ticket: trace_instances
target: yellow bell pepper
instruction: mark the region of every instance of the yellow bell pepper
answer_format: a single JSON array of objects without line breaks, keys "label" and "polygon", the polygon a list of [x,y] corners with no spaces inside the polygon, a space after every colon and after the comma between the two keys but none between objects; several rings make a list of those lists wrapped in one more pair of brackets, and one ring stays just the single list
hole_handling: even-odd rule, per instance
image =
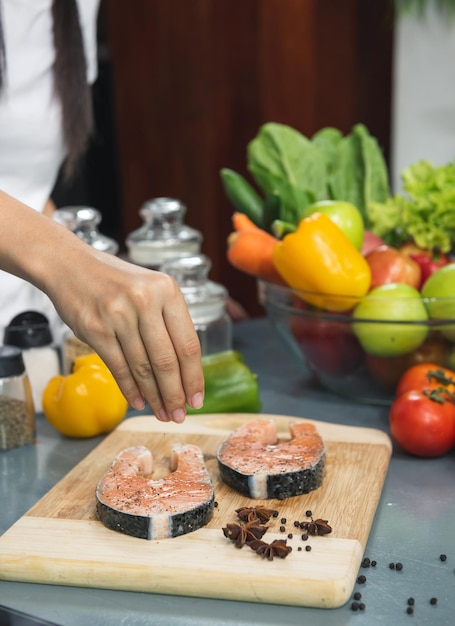
[{"label": "yellow bell pepper", "polygon": [[318,307],[332,311],[344,311],[353,307],[359,298],[363,297],[371,286],[371,273],[368,263],[343,232],[326,214],[315,213],[301,220],[295,232],[285,236],[273,250],[273,259],[277,270],[289,286],[304,293],[297,293],[302,299]]},{"label": "yellow bell pepper", "polygon": [[67,376],[56,376],[49,381],[43,393],[42,401],[44,414],[51,425],[64,435],[75,438],[88,438],[109,432],[119,424],[126,415],[128,404],[110,371],[98,355],[94,354],[88,354],[75,359],[72,373]]}]

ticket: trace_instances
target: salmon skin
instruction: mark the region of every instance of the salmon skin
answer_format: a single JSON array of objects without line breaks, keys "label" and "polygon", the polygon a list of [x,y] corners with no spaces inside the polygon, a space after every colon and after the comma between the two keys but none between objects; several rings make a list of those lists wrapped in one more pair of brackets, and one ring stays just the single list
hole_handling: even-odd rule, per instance
[{"label": "salmon skin", "polygon": [[201,449],[193,444],[173,444],[170,461],[171,473],[158,480],[152,480],[150,476],[152,471],[152,452],[143,445],[127,448],[117,454],[110,468],[98,483],[96,490],[97,514],[101,522],[110,529],[137,537],[151,540],[175,537],[191,532],[207,524],[213,514],[214,500],[214,489],[206,467]]},{"label": "salmon skin", "polygon": [[222,480],[229,486],[242,494],[255,499],[282,499],[307,493],[321,486],[323,478],[325,463],[325,445],[313,424],[300,421],[290,423],[289,427],[291,438],[287,441],[278,442],[276,422],[270,419],[250,421],[238,428],[220,446],[217,453],[218,465]]}]

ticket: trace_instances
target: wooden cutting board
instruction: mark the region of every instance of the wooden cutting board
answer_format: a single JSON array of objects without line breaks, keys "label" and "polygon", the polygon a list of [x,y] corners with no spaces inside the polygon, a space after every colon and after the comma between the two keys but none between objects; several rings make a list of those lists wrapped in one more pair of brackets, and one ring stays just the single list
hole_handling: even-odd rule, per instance
[{"label": "wooden cutting board", "polygon": [[[107,437],[0,538],[0,579],[28,582],[101,588],[328,608],[342,606],[351,596],[390,460],[391,444],[387,435],[379,430],[338,425],[310,420],[315,424],[327,447],[326,471],[322,487],[312,493],[284,500],[258,501],[241,496],[220,482],[215,454],[221,441],[240,424],[259,416],[236,414],[189,416],[183,425],[161,423],[151,416],[127,419]],[[127,536],[107,529],[95,518],[95,487],[119,451],[128,446],[143,444],[152,450],[155,466],[153,479],[169,473],[169,454],[171,445],[177,441],[193,443],[201,447],[214,484],[217,504],[212,519],[206,527],[178,538],[150,541]],[[261,504],[279,510],[279,516],[271,522],[264,540],[282,539],[293,533],[288,543],[294,549],[286,559],[264,560],[247,547],[238,549],[223,536],[222,527],[236,519],[235,508]],[[331,534],[302,541],[302,531],[294,527],[294,521],[306,520],[306,510],[329,521],[333,529]],[[296,418],[262,414],[277,421],[280,438],[288,437],[288,423]]]}]

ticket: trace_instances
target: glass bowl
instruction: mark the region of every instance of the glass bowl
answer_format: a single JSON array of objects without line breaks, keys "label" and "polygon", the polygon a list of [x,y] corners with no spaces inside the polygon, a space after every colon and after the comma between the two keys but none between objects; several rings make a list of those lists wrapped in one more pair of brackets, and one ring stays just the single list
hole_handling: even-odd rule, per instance
[{"label": "glass bowl", "polygon": [[[360,300],[349,296],[338,296],[340,304],[340,311],[326,310],[323,304],[328,294],[313,294],[258,280],[258,297],[274,329],[300,365],[304,374],[310,374],[326,389],[356,401],[370,404],[389,405],[393,399],[398,381],[405,370],[417,363],[431,362],[451,369],[455,369],[455,319],[428,319],[416,321],[353,318],[353,312]],[[437,310],[438,305],[444,304],[444,310],[455,311],[455,297],[440,299],[420,299],[427,310],[432,307]],[[406,347],[397,350],[398,354],[384,356],[382,346],[392,345],[395,340]],[[407,305],[406,299],[394,298],[392,311]],[[390,299],[377,298],[375,304],[380,309],[390,305]],[[337,298],[330,296],[331,305]],[[318,302],[319,306],[310,303]]]}]

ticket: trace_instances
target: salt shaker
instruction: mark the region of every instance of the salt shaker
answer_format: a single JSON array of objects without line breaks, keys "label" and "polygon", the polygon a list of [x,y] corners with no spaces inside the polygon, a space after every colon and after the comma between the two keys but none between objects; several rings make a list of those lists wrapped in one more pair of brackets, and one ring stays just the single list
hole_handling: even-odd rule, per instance
[{"label": "salt shaker", "polygon": [[184,218],[186,211],[186,207],[180,200],[164,197],[158,197],[145,202],[140,209],[139,213],[145,223],[140,228],[130,233],[125,240],[128,252],[128,259],[134,263],[154,269],[158,269],[162,263],[169,259],[193,255],[199,253],[202,241],[202,233],[184,224]]},{"label": "salt shaker", "polygon": [[0,450],[6,450],[27,444],[32,443],[35,437],[35,415],[31,389],[21,350],[14,346],[0,346]]},{"label": "salt shaker", "polygon": [[232,322],[226,310],[226,304],[228,293],[225,287],[207,278],[211,268],[211,261],[205,254],[199,254],[182,258],[170,259],[161,265],[160,270],[174,278],[180,287],[183,294],[200,341],[202,354],[207,355],[232,349]]},{"label": "salt shaker", "polygon": [[32,394],[35,411],[42,412],[42,397],[44,389],[51,378],[60,374],[60,364],[58,352],[54,344],[49,322],[46,316],[36,311],[26,311],[14,317],[5,329],[4,336],[4,344],[20,348],[31,387]]},{"label": "salt shaker", "polygon": [[53,214],[53,219],[66,227],[95,249],[116,255],[119,249],[119,245],[115,240],[104,235],[99,232],[98,227],[102,219],[101,212],[91,206],[76,205],[74,206],[67,206],[57,209]]}]

